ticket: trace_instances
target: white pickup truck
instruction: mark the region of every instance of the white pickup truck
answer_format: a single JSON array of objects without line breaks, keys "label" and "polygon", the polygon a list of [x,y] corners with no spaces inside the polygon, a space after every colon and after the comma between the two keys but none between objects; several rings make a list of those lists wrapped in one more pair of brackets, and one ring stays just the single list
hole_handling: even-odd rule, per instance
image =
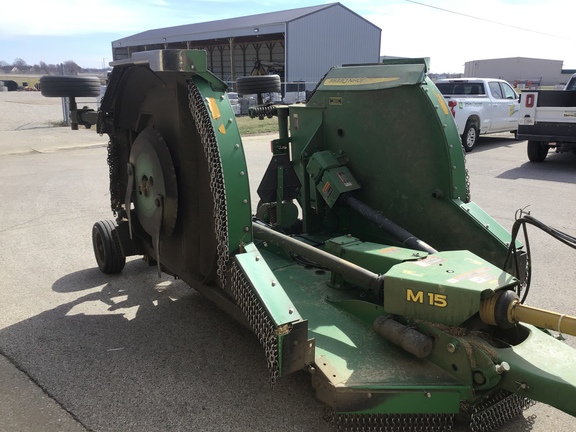
[{"label": "white pickup truck", "polygon": [[436,81],[436,85],[444,97],[454,117],[458,131],[461,136],[464,149],[469,152],[473,149],[479,135],[503,132],[510,132],[515,133],[518,127],[519,96],[510,84],[504,80],[484,78],[460,78],[456,79],[440,79]]},{"label": "white pickup truck", "polygon": [[564,90],[531,90],[522,92],[520,104],[520,114],[518,132],[518,139],[528,140],[527,152],[529,160],[533,162],[544,162],[550,148],[555,149],[557,153],[566,152],[576,152],[576,73],[568,83]]}]

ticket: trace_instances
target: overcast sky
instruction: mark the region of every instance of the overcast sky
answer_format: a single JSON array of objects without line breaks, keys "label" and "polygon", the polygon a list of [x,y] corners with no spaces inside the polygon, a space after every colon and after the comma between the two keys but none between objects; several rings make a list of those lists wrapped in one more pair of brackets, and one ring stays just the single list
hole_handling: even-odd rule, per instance
[{"label": "overcast sky", "polygon": [[[431,57],[431,72],[463,72],[465,62],[480,59],[512,57],[530,57],[564,61],[564,68],[576,68],[576,37],[574,33],[573,0],[420,0],[356,0],[339,2],[382,29],[381,55],[416,57]],[[84,67],[101,67],[111,61],[111,41],[147,30],[329,3],[318,0],[294,0],[282,3],[274,0],[92,0],[88,1],[66,0],[28,0],[20,7],[13,2],[9,14],[6,9],[0,16],[0,60],[11,63],[18,57],[32,65],[42,61],[54,64],[72,60]]]}]

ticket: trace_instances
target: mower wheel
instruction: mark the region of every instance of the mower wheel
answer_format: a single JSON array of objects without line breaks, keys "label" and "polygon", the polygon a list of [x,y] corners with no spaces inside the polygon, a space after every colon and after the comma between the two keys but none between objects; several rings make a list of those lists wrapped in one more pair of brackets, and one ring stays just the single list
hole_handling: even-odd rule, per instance
[{"label": "mower wheel", "polygon": [[39,84],[42,95],[46,97],[96,97],[100,96],[101,90],[101,86],[100,79],[96,77],[64,76],[42,76],[40,79]]},{"label": "mower wheel", "polygon": [[239,77],[236,81],[238,95],[244,95],[266,93],[279,93],[281,90],[281,81],[279,75],[264,75],[260,76],[251,76]]},{"label": "mower wheel", "polygon": [[113,220],[104,220],[95,223],[92,230],[92,239],[95,256],[99,269],[104,273],[109,274],[113,274],[121,272],[125,265],[126,259],[122,252],[117,236],[115,232],[116,224]]},{"label": "mower wheel", "polygon": [[528,157],[531,162],[543,162],[548,154],[549,147],[547,142],[535,141],[528,141],[527,150]]},{"label": "mower wheel", "polygon": [[465,127],[464,132],[462,136],[462,144],[466,152],[472,151],[475,144],[478,138],[479,133],[478,126],[472,122],[468,122]]}]

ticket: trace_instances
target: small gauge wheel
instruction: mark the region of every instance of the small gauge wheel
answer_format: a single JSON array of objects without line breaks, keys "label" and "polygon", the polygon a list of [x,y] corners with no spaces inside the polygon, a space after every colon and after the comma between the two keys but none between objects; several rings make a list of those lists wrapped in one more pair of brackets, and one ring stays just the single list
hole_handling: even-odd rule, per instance
[{"label": "small gauge wheel", "polygon": [[99,269],[104,273],[109,274],[113,274],[121,272],[125,265],[126,259],[122,252],[119,242],[115,232],[116,226],[115,222],[111,220],[104,220],[95,223],[92,230],[92,238],[94,253]]}]

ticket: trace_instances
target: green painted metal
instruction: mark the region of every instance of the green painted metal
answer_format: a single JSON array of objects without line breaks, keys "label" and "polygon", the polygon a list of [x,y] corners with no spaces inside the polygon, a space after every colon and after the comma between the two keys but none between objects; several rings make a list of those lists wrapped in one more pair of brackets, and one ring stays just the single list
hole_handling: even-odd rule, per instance
[{"label": "green painted metal", "polygon": [[345,165],[346,157],[344,154],[334,155],[327,151],[315,153],[311,158],[306,169],[315,182],[317,189],[329,207],[333,207],[344,194],[360,189],[360,186],[348,169]]},{"label": "green painted metal", "polygon": [[[409,320],[402,318],[397,318],[397,320],[433,338],[434,344],[433,350],[426,360],[440,367],[450,374],[462,384],[463,389],[459,391],[463,401],[471,401],[483,392],[492,389],[500,382],[501,376],[495,372],[494,366],[496,359],[495,353],[492,357],[489,353],[493,352],[493,348],[489,345],[474,332],[467,332],[457,327],[453,328],[442,326],[418,320]],[[390,316],[384,307],[375,305],[366,301],[345,299],[341,300],[330,301],[334,306],[361,320],[370,327],[379,316]]]},{"label": "green painted metal", "polygon": [[[274,146],[289,144],[293,165],[302,185],[298,200],[302,210],[303,242],[321,245],[326,251],[376,274],[384,274],[382,297],[337,273],[314,265],[296,265],[297,259],[271,244],[259,251],[288,298],[308,324],[308,337],[315,341],[313,384],[319,398],[341,413],[457,413],[462,405],[471,406],[504,389],[554,404],[569,413],[573,411],[553,396],[555,388],[576,396],[576,387],[570,374],[564,384],[559,370],[546,374],[544,364],[530,370],[529,361],[540,362],[538,357],[526,355],[527,362],[517,358],[517,350],[538,350],[543,358],[560,343],[547,335],[519,340],[515,329],[508,331],[486,327],[477,316],[482,301],[498,290],[515,288],[520,281],[502,270],[510,236],[508,232],[470,200],[463,152],[455,124],[442,96],[426,75],[426,64],[399,62],[395,64],[332,68],[307,104],[288,107],[290,134],[286,136],[286,108],[282,108],[281,139]],[[336,196],[349,193],[441,252],[432,254],[402,248],[387,234],[344,205]],[[375,318],[388,315],[434,341],[432,351],[424,360],[415,357],[371,330]],[[353,190],[339,190],[334,197],[323,186],[335,180],[332,170],[343,168],[356,181]],[[512,385],[532,381],[539,391],[520,391]],[[564,363],[574,350],[561,348],[557,349]],[[505,360],[511,367],[510,373],[498,365]],[[248,270],[258,280],[257,269]],[[249,257],[240,259],[249,268]]]},{"label": "green painted metal", "polygon": [[[495,364],[498,360],[494,348],[474,332],[467,332],[457,327],[453,328],[433,324],[418,320],[410,320],[400,319],[403,323],[434,339],[434,348],[426,360],[435,364],[449,373],[462,384],[465,389],[459,392],[463,401],[472,401],[494,388],[500,383],[502,376],[495,371]],[[364,321],[367,325],[371,326],[375,319],[381,316],[389,316],[383,307],[358,300],[342,300],[331,302],[334,306]]]},{"label": "green painted metal", "polygon": [[[281,255],[272,254],[266,250],[262,250],[262,255],[300,314],[308,320],[308,336],[315,339],[315,372],[313,379],[319,398],[338,408],[338,412],[377,413],[409,412],[446,413],[459,411],[459,400],[466,399],[470,394],[470,388],[456,379],[451,374],[433,363],[415,358],[376,334],[371,328],[371,318],[385,313],[381,307],[367,302],[357,302],[356,306],[361,312],[356,317],[341,306],[342,302],[353,301],[349,292],[330,288],[328,283],[330,275],[326,272],[293,264],[288,265]],[[351,393],[358,392],[364,403],[359,405],[349,398]],[[367,392],[374,396],[369,402],[366,398]],[[323,376],[330,376],[330,382],[319,378]],[[432,394],[431,399],[425,396],[428,391]]]},{"label": "green painted metal", "polygon": [[361,216],[340,207],[328,212],[328,217],[319,218],[318,214],[327,214],[325,203],[308,177],[305,167],[316,152],[329,151],[335,154],[345,153],[349,160],[346,165],[362,187],[357,193],[357,197],[384,215],[438,250],[468,249],[496,265],[503,265],[506,252],[505,242],[510,238],[495,220],[482,225],[461,205],[467,202],[467,181],[461,142],[453,119],[442,96],[435,86],[425,75],[425,65],[384,65],[332,68],[306,106],[290,107],[292,151],[296,171],[305,186],[300,201],[303,208],[303,222],[308,231],[321,231],[328,227],[370,241],[394,245],[390,238],[372,228]]},{"label": "green painted metal", "polygon": [[[481,301],[498,290],[513,288],[519,281],[501,269],[511,235],[469,199],[464,157],[456,126],[440,93],[426,75],[426,62],[391,61],[386,64],[332,68],[307,104],[279,108],[279,139],[274,141],[274,152],[289,155],[302,186],[298,200],[301,208],[303,232],[292,238],[340,257],[340,267],[331,269],[312,262],[313,253],[305,248],[296,253],[284,243],[264,241],[263,229],[253,228],[262,238],[253,237],[247,167],[238,128],[222,82],[206,69],[205,52],[178,50],[159,57],[156,71],[141,63],[129,65],[125,76],[118,72],[117,116],[108,125],[121,145],[130,148],[132,133],[152,124],[165,139],[173,157],[182,199],[174,235],[162,243],[162,265],[203,292],[219,292],[210,297],[232,312],[245,313],[244,323],[255,310],[266,315],[266,329],[253,328],[266,346],[269,364],[276,362],[280,375],[309,366],[318,397],[340,413],[368,414],[459,413],[462,404],[469,407],[503,389],[549,403],[575,416],[576,374],[571,370],[574,350],[533,327],[519,325],[510,331],[484,325],[477,314]],[[196,160],[203,158],[202,141],[213,132],[217,142],[216,158],[223,175],[227,231],[230,256],[234,277],[215,281],[212,266],[221,245],[197,223],[212,224],[213,215],[201,204],[217,199],[209,182],[208,167],[196,168]],[[432,254],[401,248],[390,236],[344,205],[337,195],[351,194],[441,252]],[[386,315],[433,341],[433,348],[425,359],[415,357],[371,329],[375,319]],[[206,133],[191,124],[196,115],[177,116],[187,109],[191,81],[198,88],[210,119]],[[295,207],[282,201],[283,168],[275,172],[279,185],[277,205],[287,220]],[[328,195],[324,186],[338,181],[340,171],[354,184]],[[246,298],[234,297],[235,289],[248,291]],[[495,367],[504,361],[511,369]]]},{"label": "green painted metal", "polygon": [[326,241],[326,250],[335,255],[361,266],[378,274],[384,274],[394,266],[403,262],[418,260],[429,256],[426,252],[369,242],[364,242],[352,236],[343,236],[332,238]]},{"label": "green painted metal", "polygon": [[524,331],[527,335],[525,340],[516,345],[496,350],[500,361],[506,361],[510,366],[510,370],[502,376],[502,387],[508,390],[551,405],[571,415],[576,417],[576,371],[574,367],[575,351],[569,346],[552,338],[548,333],[529,325],[523,325]]},{"label": "green painted metal", "polygon": [[219,148],[225,184],[226,202],[228,214],[234,215],[228,219],[229,252],[236,251],[241,245],[252,242],[251,221],[251,201],[247,166],[244,152],[234,113],[222,87],[213,85],[214,77],[208,82],[206,73],[192,78],[198,87],[205,101],[209,112]]},{"label": "green painted metal", "polygon": [[[476,223],[484,229],[488,229],[499,240],[503,247],[508,247],[510,243],[510,233],[490,216],[474,202],[460,203],[461,208],[465,210]],[[516,246],[518,249],[522,249],[522,244],[517,239]]]},{"label": "green painted metal", "polygon": [[422,260],[401,263],[393,267],[385,274],[384,287],[384,305],[387,312],[413,318],[449,325],[460,325],[480,310],[481,300],[491,296],[496,290],[514,288],[518,283],[517,279],[499,269],[488,262],[467,251],[439,252]]},{"label": "green painted metal", "polygon": [[[474,203],[469,201],[464,155],[454,122],[441,94],[425,74],[425,64],[401,64],[334,68],[325,77],[308,104],[289,107],[290,135],[281,139],[290,143],[293,166],[302,184],[299,200],[306,241],[316,241],[328,252],[384,277],[382,299],[374,298],[337,273],[293,265],[281,251],[262,251],[274,274],[309,325],[309,336],[316,342],[313,382],[319,397],[341,413],[435,413],[458,412],[460,403],[472,405],[502,388],[517,391],[506,384],[510,376],[498,372],[497,366],[505,358],[497,346],[508,343],[507,355],[519,341],[508,333],[495,331],[485,340],[476,329],[481,301],[498,290],[515,288],[519,280],[501,270],[510,240],[509,233]],[[402,248],[387,235],[323,190],[329,171],[344,166],[360,187],[350,193],[441,252],[433,254]],[[425,360],[418,360],[372,331],[374,319],[391,314],[398,321],[417,330],[434,341],[433,350]],[[534,349],[553,350],[559,343],[548,336],[538,341],[538,346],[523,342]],[[556,381],[542,377],[541,385],[555,387]],[[573,394],[576,387],[571,383],[562,388]],[[530,398],[540,399],[540,394],[525,394]],[[565,405],[554,404],[569,412]],[[490,343],[490,336],[500,341]]]},{"label": "green painted metal", "polygon": [[401,388],[368,387],[360,388],[351,388],[347,391],[353,394],[356,390],[359,394],[357,399],[365,399],[367,394],[371,394],[370,403],[364,403],[364,408],[356,410],[347,409],[345,406],[338,410],[339,414],[453,414],[458,412],[461,396],[460,389],[456,387],[450,387],[438,385],[428,387],[424,390],[421,388],[412,388],[408,385]]},{"label": "green painted metal", "polygon": [[279,281],[266,262],[262,254],[253,243],[244,245],[245,252],[235,256],[235,259],[242,269],[254,291],[260,300],[265,309],[276,326],[280,326],[289,323],[301,320],[302,318],[295,306],[286,293],[282,285]]}]

